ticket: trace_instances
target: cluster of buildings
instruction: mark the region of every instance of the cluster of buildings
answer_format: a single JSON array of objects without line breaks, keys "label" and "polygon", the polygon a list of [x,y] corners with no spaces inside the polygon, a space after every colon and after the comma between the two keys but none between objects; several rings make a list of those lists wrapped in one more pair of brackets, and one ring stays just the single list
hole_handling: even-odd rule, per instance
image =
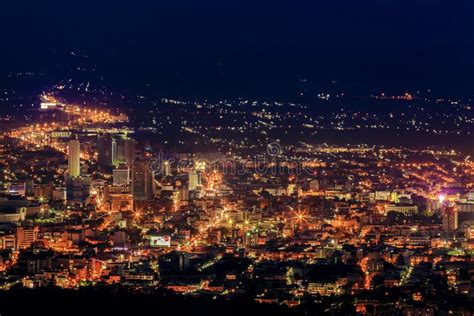
[{"label": "cluster of buildings", "polygon": [[[80,115],[78,119],[48,125],[23,127],[14,131],[5,131],[0,141],[0,256],[1,286],[4,290],[17,285],[33,288],[53,285],[66,288],[119,284],[144,290],[162,288],[188,295],[239,297],[250,296],[258,302],[280,304],[295,307],[308,302],[317,303],[323,298],[349,300],[357,312],[365,313],[376,308],[380,311],[431,314],[447,309],[455,311],[469,310],[469,305],[450,306],[449,301],[467,302],[473,297],[474,264],[472,258],[474,243],[474,163],[460,153],[442,150],[350,146],[344,147],[299,145],[282,147],[278,153],[247,155],[208,153],[162,154],[143,141],[137,142],[127,128],[118,126],[122,121],[100,123],[85,119]],[[438,299],[441,294],[448,303],[442,305]]]}]

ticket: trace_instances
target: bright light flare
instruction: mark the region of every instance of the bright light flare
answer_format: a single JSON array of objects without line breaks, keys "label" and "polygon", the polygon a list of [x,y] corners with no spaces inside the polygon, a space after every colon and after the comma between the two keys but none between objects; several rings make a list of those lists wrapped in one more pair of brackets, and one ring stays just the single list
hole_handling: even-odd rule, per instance
[{"label": "bright light flare", "polygon": [[438,199],[440,203],[442,203],[446,200],[446,196],[442,194],[440,194],[439,196],[438,194]]}]

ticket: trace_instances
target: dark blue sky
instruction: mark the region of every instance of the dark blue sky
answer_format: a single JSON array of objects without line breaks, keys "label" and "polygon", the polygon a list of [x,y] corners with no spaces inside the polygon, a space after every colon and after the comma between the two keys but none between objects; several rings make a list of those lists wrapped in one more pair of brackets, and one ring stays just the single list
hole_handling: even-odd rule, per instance
[{"label": "dark blue sky", "polygon": [[0,70],[12,70],[38,67],[48,69],[57,62],[58,54],[74,51],[86,53],[98,68],[125,84],[132,78],[151,82],[166,89],[194,94],[211,93],[213,89],[222,89],[233,95],[256,94],[270,94],[297,86],[300,78],[305,78],[314,84],[335,79],[350,85],[380,89],[434,88],[444,93],[472,95],[474,68],[474,1],[404,0],[356,0],[220,1],[107,1],[27,1],[20,3],[2,1],[0,5],[0,34],[2,41]]}]

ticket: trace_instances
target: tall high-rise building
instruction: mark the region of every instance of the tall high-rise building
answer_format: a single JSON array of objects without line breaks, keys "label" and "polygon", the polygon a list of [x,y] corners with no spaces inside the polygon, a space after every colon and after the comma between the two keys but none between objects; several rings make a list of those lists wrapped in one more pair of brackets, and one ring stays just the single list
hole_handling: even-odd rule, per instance
[{"label": "tall high-rise building", "polygon": [[119,162],[118,151],[119,147],[119,143],[118,143],[116,138],[112,138],[112,145],[111,143],[112,151],[112,165],[117,166],[118,166]]},{"label": "tall high-rise building", "polygon": [[136,142],[134,139],[130,138],[126,138],[124,139],[125,149],[125,157],[126,163],[131,169],[133,166],[133,165],[135,158],[135,148]]},{"label": "tall high-rise building", "polygon": [[154,195],[155,191],[154,178],[154,174],[150,167],[149,168],[150,161],[146,159],[140,158],[136,158],[133,164],[132,175],[132,188],[133,198],[136,200],[145,200],[152,199]]},{"label": "tall high-rise building", "polygon": [[124,164],[120,164],[117,168],[113,170],[113,185],[116,186],[128,186],[130,182],[130,170],[128,166]]},{"label": "tall high-rise building", "polygon": [[70,177],[76,177],[80,176],[80,142],[76,139],[74,139],[69,141],[68,146],[68,168],[69,168],[68,172]]},{"label": "tall high-rise building", "polygon": [[98,157],[98,164],[103,167],[110,166],[113,164],[113,140],[111,135],[109,134],[105,134],[107,135],[99,135],[97,139]]},{"label": "tall high-rise building", "polygon": [[169,161],[168,160],[164,160],[166,161],[163,161],[162,168],[162,172],[163,176],[171,176],[171,165]]},{"label": "tall high-rise building", "polygon": [[35,226],[31,227],[18,227],[16,233],[17,245],[17,249],[26,249],[30,247],[32,243],[33,243],[37,240],[39,228],[38,226]]},{"label": "tall high-rise building", "polygon": [[458,227],[458,212],[457,208],[453,207],[446,207],[442,212],[442,221],[443,229],[446,231],[451,232],[457,229]]},{"label": "tall high-rise building", "polygon": [[188,189],[191,190],[197,190],[198,188],[201,184],[200,174],[196,172],[190,172],[188,175]]},{"label": "tall high-rise building", "polygon": [[130,167],[132,167],[135,156],[135,140],[131,138],[125,137],[121,137],[113,140],[115,141],[112,143],[113,155],[113,163],[116,167],[121,164],[126,164]]}]

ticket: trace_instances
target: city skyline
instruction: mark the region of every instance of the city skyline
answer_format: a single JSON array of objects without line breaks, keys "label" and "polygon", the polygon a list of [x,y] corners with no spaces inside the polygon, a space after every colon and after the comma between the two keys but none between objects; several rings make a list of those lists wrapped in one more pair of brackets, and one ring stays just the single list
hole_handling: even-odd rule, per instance
[{"label": "city skyline", "polygon": [[474,6],[472,1],[405,0],[393,1],[232,1],[144,1],[137,3],[119,0],[95,2],[7,2],[0,11],[0,35],[4,44],[0,52],[0,316],[33,314],[64,315],[193,315],[473,315],[474,294]]}]

